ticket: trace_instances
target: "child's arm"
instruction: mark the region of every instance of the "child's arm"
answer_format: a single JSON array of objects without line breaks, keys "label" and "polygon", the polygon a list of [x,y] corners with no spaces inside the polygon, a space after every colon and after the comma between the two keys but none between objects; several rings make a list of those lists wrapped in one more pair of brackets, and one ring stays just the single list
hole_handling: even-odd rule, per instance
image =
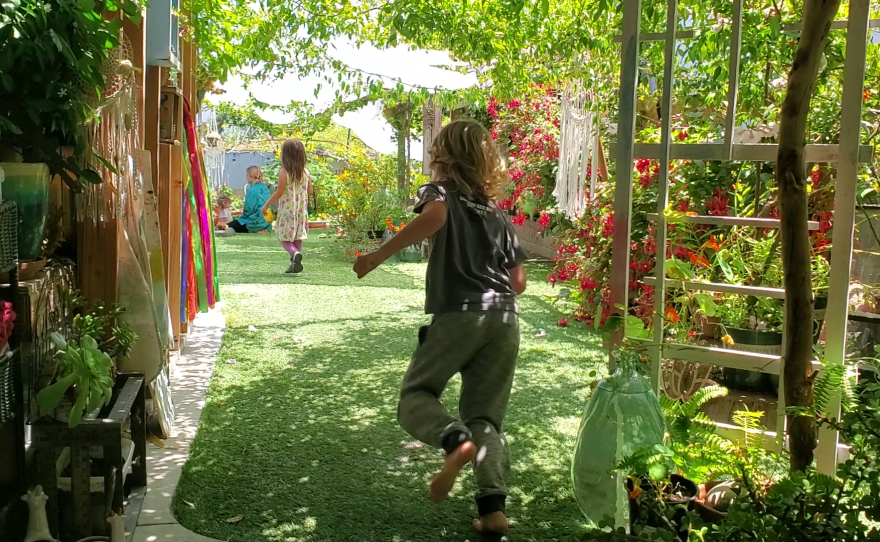
[{"label": "child's arm", "polygon": [[527,283],[526,273],[523,265],[519,265],[510,271],[511,285],[518,296],[525,292]]},{"label": "child's arm", "polygon": [[307,170],[305,170],[305,174],[307,179],[307,189],[309,197],[314,195],[314,187],[312,182],[312,178],[310,174]]},{"label": "child's arm", "polygon": [[276,204],[286,190],[287,184],[287,175],[284,169],[281,169],[279,176],[279,180],[278,185],[275,191],[262,207],[261,213],[265,215],[268,209]]},{"label": "child's arm", "polygon": [[386,260],[407,247],[421,242],[436,233],[445,224],[447,217],[446,205],[438,201],[429,201],[422,209],[420,214],[404,228],[376,251],[359,257],[354,267],[355,272],[361,279],[380,265]]}]

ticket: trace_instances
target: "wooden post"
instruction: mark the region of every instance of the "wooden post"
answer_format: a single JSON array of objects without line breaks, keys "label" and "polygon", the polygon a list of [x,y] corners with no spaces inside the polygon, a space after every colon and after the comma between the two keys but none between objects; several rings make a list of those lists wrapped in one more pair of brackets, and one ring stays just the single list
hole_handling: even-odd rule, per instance
[{"label": "wooden post", "polygon": [[[641,0],[623,0],[623,20],[621,52],[620,99],[619,106],[618,139],[616,162],[617,171],[615,187],[612,251],[612,268],[610,288],[611,294],[611,313],[625,317],[625,308],[628,302],[628,286],[630,251],[632,194],[632,186],[638,77],[639,73],[639,55]],[[608,346],[612,350],[625,336],[624,326],[620,327]],[[613,358],[609,356],[609,364],[612,371],[616,368]],[[666,248],[657,246],[658,253],[662,255]]]},{"label": "wooden post", "polygon": [[[826,338],[825,355],[827,363],[839,365],[845,363],[846,337],[849,307],[849,290],[851,279],[851,270],[859,155],[859,142],[863,100],[862,95],[864,83],[870,0],[850,0],[849,9],[843,81],[840,146],[840,160],[837,167],[837,184],[835,188],[834,215],[834,240],[831,251],[831,267],[829,281],[828,304],[826,312]],[[837,468],[838,432],[824,426],[819,432],[816,454],[817,467],[823,474],[834,475]],[[840,397],[837,393],[828,408],[830,417],[840,416]]]},{"label": "wooden post", "polygon": [[671,117],[676,49],[675,35],[678,19],[678,0],[668,0],[666,36],[664,57],[663,90],[661,105],[662,122],[661,129],[661,153],[658,183],[657,218],[655,226],[656,248],[657,253],[655,268],[656,283],[654,293],[653,344],[650,349],[651,357],[651,384],[658,396],[662,390],[661,374],[663,352],[661,346],[664,340],[664,312],[666,295],[666,280],[665,257],[667,234],[665,211],[668,205],[669,167],[672,141],[671,132]]},{"label": "wooden post", "polygon": [[78,263],[77,268],[81,293],[85,298],[102,301],[108,304],[116,302],[116,295],[118,271],[118,239],[120,224],[118,220],[110,220],[102,222],[96,222],[86,217],[78,229]]}]

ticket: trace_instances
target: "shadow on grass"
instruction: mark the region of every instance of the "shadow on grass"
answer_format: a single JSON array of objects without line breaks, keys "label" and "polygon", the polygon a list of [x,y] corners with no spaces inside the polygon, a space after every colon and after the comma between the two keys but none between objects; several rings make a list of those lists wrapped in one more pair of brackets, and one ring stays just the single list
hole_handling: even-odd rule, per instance
[{"label": "shadow on grass", "polygon": [[[474,516],[472,476],[463,476],[451,499],[440,507],[427,500],[427,484],[442,460],[441,454],[414,441],[396,425],[397,390],[416,342],[416,329],[428,319],[420,311],[422,282],[412,277],[424,268],[408,269],[395,278],[384,277],[398,292],[390,295],[404,308],[393,308],[370,287],[339,295],[334,284],[349,289],[355,280],[327,242],[308,249],[320,266],[319,282],[299,281],[281,291],[247,288],[250,283],[228,269],[232,262],[245,263],[244,255],[227,252],[240,238],[228,240],[221,259],[224,281],[231,288],[229,318],[223,347],[195,441],[174,500],[174,510],[183,525],[199,533],[229,541],[398,541],[474,540],[469,521]],[[583,530],[582,518],[570,490],[570,455],[589,385],[588,372],[604,363],[595,338],[578,330],[555,328],[559,314],[544,297],[548,290],[538,285],[522,299],[522,349],[505,428],[511,445],[512,467],[509,512],[514,523],[511,540],[559,540]],[[454,412],[460,385],[454,380],[442,400]],[[263,268],[269,256],[251,253],[251,268]],[[529,266],[531,279],[542,277],[543,269]],[[260,319],[257,332],[247,331],[254,318]],[[534,338],[543,327],[548,337]],[[273,303],[272,307],[257,308],[257,303]]]}]

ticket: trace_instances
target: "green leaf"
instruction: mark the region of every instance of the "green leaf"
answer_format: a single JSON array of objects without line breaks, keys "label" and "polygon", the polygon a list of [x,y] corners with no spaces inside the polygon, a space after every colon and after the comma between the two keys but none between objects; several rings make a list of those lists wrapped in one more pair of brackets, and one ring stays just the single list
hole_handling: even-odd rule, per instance
[{"label": "green leaf", "polygon": [[715,259],[716,264],[720,266],[724,274],[728,281],[735,281],[735,276],[732,269],[730,265],[726,260],[725,257],[727,253],[726,249],[716,253]]},{"label": "green leaf", "polygon": [[695,294],[694,299],[697,304],[704,315],[708,317],[714,317],[716,314],[716,304],[714,298],[709,295],[700,293],[702,294]]},{"label": "green leaf", "polygon": [[0,114],[0,128],[2,128],[2,131],[7,131],[17,135],[23,134],[20,128],[10,120]]},{"label": "green leaf", "polygon": [[4,89],[8,92],[13,92],[15,88],[14,81],[7,73],[0,73],[0,83],[2,83]]},{"label": "green leaf", "polygon": [[53,410],[59,405],[68,389],[73,385],[77,378],[77,374],[70,374],[60,380],[44,388],[38,392],[36,398],[38,406],[42,409],[49,411]]},{"label": "green leaf", "polygon": [[90,184],[101,184],[103,181],[101,177],[98,173],[91,169],[85,169],[80,172],[79,177],[82,180]]}]

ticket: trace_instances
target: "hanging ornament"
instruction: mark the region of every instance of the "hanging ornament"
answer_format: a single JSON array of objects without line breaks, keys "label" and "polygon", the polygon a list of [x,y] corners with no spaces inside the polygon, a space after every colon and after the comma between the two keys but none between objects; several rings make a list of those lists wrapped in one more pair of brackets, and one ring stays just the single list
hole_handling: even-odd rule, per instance
[{"label": "hanging ornament", "polygon": [[598,125],[595,112],[591,109],[594,105],[592,95],[581,80],[576,80],[569,83],[562,92],[559,155],[559,161],[556,184],[553,193],[559,203],[560,210],[568,217],[574,219],[581,216],[586,206],[586,201],[594,197],[599,170],[598,147]]}]

